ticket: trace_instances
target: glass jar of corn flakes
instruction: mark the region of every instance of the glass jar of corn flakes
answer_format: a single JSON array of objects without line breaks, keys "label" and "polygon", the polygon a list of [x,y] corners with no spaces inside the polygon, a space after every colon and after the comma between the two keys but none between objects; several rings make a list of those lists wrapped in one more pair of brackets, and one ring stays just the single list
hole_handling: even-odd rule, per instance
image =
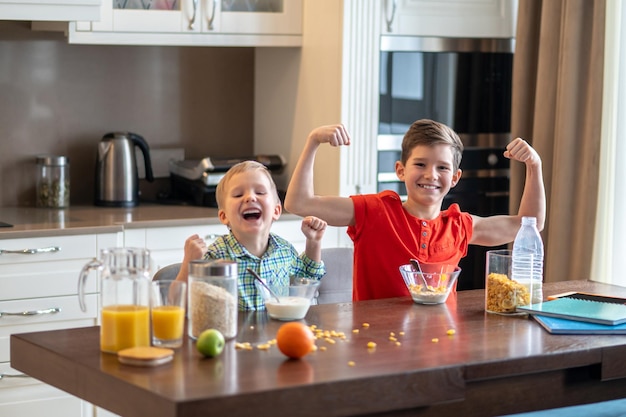
[{"label": "glass jar of corn flakes", "polygon": [[[486,257],[485,305],[485,310],[490,313],[505,314],[528,314],[517,311],[517,307],[530,304],[530,289],[525,285],[519,283],[511,279],[512,259],[512,251],[508,250],[493,250],[487,252]],[[523,255],[531,257],[528,261],[532,261],[532,255]]]}]

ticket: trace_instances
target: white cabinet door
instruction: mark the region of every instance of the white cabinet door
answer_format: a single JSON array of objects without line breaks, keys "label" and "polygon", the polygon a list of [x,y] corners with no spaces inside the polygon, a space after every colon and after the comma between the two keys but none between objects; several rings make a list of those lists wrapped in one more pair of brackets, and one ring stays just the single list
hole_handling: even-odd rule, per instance
[{"label": "white cabinet door", "polygon": [[[220,26],[215,29],[222,33],[257,34],[292,35],[300,35],[302,31],[302,0],[262,0],[257,2],[258,10],[250,10],[245,4],[253,3],[248,0],[212,0],[208,2],[215,2],[217,6],[216,19]],[[205,15],[211,11],[205,10]],[[207,30],[207,26],[202,29]]]},{"label": "white cabinet door", "polygon": [[515,37],[517,10],[517,0],[442,0],[438,1],[426,0],[383,0],[382,35],[401,35],[420,36],[510,38]]},{"label": "white cabinet door", "polygon": [[[61,329],[75,327],[94,326],[98,321],[98,287],[95,275],[87,282],[85,300],[87,309],[84,313],[79,306],[77,286],[80,269],[98,255],[100,248],[118,246],[121,242],[121,232],[97,235],[54,236],[18,239],[0,239],[0,311],[2,315],[0,322],[0,373],[4,375],[21,374],[10,367],[10,334]],[[94,410],[90,404],[31,378],[4,376],[0,380],[0,415],[4,417],[35,415],[74,417],[84,417],[93,416]]]},{"label": "white cabinet door", "polygon": [[0,0],[0,20],[53,21],[92,20],[98,20],[100,17],[100,6],[101,0]]},{"label": "white cabinet door", "polygon": [[[41,416],[52,417],[92,417],[94,413],[94,407],[80,399],[30,377],[9,377],[0,378],[0,416],[7,417]],[[11,368],[6,364],[0,364],[0,374],[7,375],[22,375],[19,371]]]},{"label": "white cabinet door", "polygon": [[0,301],[0,310],[3,314],[0,329],[0,363],[10,362],[10,334],[62,329],[67,328],[93,326],[97,324],[98,316],[98,294],[87,294],[85,298],[86,309],[85,313],[80,309],[78,295],[12,301]]},{"label": "white cabinet door", "polygon": [[[70,22],[68,35],[70,43],[112,44],[154,45],[227,46],[300,46],[302,29],[302,0],[236,0],[102,0],[100,13],[102,17],[99,22]],[[158,4],[160,8],[149,7],[153,4]]]},{"label": "white cabinet door", "polygon": [[[114,5],[121,3],[129,3],[118,0],[102,0],[101,11],[102,18],[96,22],[80,22],[77,29],[83,31],[106,32],[118,32],[141,33],[155,32],[162,33],[178,33],[188,31],[183,22],[189,21],[192,16],[192,11],[187,10],[192,3],[185,0],[176,1],[173,9],[134,9],[118,8]],[[150,4],[149,0],[146,3]]]}]

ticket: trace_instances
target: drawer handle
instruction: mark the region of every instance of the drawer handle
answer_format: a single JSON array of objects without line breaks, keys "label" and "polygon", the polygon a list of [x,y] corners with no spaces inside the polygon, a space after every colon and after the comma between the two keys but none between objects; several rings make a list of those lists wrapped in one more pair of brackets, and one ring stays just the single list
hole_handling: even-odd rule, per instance
[{"label": "drawer handle", "polygon": [[4,379],[5,378],[30,378],[30,376],[25,374],[8,374],[0,373],[0,380]]},{"label": "drawer handle", "polygon": [[204,239],[206,241],[213,241],[219,237],[221,235],[217,234],[208,234],[210,235],[206,235]]},{"label": "drawer handle", "polygon": [[11,250],[0,249],[0,255],[5,254],[30,254],[53,253],[58,252],[62,249],[57,246],[52,246],[50,247],[33,249]]},{"label": "drawer handle", "polygon": [[57,313],[61,311],[61,309],[57,307],[52,308],[40,310],[35,310],[20,312],[4,312],[0,311],[0,317],[5,316],[29,316],[49,314],[53,314]]}]

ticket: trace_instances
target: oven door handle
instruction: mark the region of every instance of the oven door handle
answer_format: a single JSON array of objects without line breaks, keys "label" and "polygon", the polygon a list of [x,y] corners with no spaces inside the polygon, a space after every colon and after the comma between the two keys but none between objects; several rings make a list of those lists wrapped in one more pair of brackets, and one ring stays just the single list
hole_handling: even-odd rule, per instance
[{"label": "oven door handle", "polygon": [[509,192],[507,191],[496,191],[492,192],[485,192],[485,197],[490,198],[507,197],[509,196]]}]

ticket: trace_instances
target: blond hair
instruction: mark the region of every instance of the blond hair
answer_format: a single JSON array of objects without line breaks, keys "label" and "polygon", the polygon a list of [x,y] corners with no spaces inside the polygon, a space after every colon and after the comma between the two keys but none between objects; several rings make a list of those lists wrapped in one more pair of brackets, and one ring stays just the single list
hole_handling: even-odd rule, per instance
[{"label": "blond hair", "polygon": [[256,161],[248,160],[233,165],[220,180],[216,188],[216,197],[218,208],[222,208],[224,204],[224,201],[227,190],[228,183],[233,176],[240,173],[252,171],[257,171],[268,178],[271,188],[271,190],[275,197],[277,204],[281,204],[276,185],[269,171],[266,166]]},{"label": "blond hair", "polygon": [[463,150],[463,145],[457,133],[452,129],[446,125],[429,119],[421,119],[414,122],[406,133],[403,139],[402,144],[401,162],[405,166],[412,151],[415,147],[420,145],[427,146],[432,146],[440,144],[445,144],[450,146],[453,154],[453,163],[455,172],[459,167],[461,162]]}]

